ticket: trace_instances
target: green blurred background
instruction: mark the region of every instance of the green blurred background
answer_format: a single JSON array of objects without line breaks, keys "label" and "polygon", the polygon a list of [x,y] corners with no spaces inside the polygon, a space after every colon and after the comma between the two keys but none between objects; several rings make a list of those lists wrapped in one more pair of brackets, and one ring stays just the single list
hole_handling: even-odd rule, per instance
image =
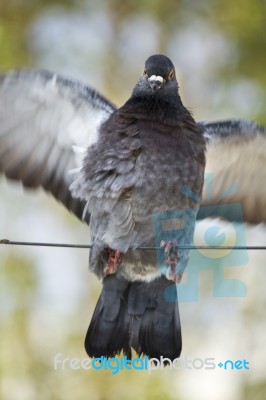
[{"label": "green blurred background", "polygon": [[[244,298],[213,298],[210,271],[202,271],[200,281],[200,298],[198,302],[180,304],[184,340],[183,357],[214,357],[218,359],[248,359],[251,364],[251,371],[187,370],[172,371],[166,368],[152,373],[125,371],[113,377],[109,371],[54,370],[53,357],[60,352],[63,357],[85,357],[83,346],[84,336],[100,290],[100,282],[87,271],[88,251],[41,248],[2,248],[0,254],[1,332],[0,397],[5,400],[62,399],[164,399],[261,400],[266,398],[265,291],[265,252],[249,253],[249,264],[227,271],[228,277],[244,280],[249,294]],[[163,0],[121,1],[57,0],[0,0],[0,71],[16,67],[25,67],[49,69],[84,81],[96,88],[119,106],[129,97],[134,84],[142,72],[144,61],[149,55],[160,52],[169,56],[175,64],[182,97],[185,105],[192,110],[196,119],[250,118],[266,124],[265,97],[266,75],[266,36],[265,32],[266,4],[265,0]],[[41,192],[23,192],[21,186],[0,180],[0,237],[18,240],[88,243],[90,239],[87,227],[80,223],[52,199]],[[266,245],[265,226],[246,227],[247,244]]]}]

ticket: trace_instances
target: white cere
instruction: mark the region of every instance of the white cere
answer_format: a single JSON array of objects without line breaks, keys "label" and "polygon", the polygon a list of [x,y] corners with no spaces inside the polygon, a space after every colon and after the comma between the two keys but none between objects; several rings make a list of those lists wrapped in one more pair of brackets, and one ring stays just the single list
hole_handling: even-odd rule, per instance
[{"label": "white cere", "polygon": [[162,84],[164,80],[163,78],[164,77],[153,75],[149,78],[149,81],[160,81]]}]

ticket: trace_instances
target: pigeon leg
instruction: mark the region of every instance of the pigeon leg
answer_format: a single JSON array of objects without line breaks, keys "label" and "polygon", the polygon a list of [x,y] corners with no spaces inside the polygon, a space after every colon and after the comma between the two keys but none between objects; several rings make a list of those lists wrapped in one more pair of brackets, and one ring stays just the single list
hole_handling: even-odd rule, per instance
[{"label": "pigeon leg", "polygon": [[109,259],[105,268],[104,272],[104,276],[106,276],[111,274],[115,274],[117,271],[117,266],[121,263],[122,259],[122,254],[121,252],[117,250],[109,249]]},{"label": "pigeon leg", "polygon": [[165,262],[169,267],[167,275],[166,274],[167,279],[171,280],[175,282],[180,282],[182,275],[178,274],[177,275],[176,269],[177,271],[177,264],[179,260],[178,246],[178,242],[175,240],[173,241],[162,241],[160,245],[160,246],[164,248],[165,256]]}]

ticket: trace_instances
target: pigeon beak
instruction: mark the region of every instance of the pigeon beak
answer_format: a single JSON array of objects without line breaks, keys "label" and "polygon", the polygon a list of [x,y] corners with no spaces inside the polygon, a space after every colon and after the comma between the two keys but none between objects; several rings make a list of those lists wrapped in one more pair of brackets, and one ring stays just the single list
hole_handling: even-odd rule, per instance
[{"label": "pigeon beak", "polygon": [[162,84],[160,81],[152,81],[154,82],[150,82],[150,86],[152,90],[152,92],[155,92],[161,88]]},{"label": "pigeon beak", "polygon": [[158,76],[152,75],[149,79],[150,86],[152,90],[152,92],[155,92],[159,90],[164,82],[164,79],[160,76]]}]

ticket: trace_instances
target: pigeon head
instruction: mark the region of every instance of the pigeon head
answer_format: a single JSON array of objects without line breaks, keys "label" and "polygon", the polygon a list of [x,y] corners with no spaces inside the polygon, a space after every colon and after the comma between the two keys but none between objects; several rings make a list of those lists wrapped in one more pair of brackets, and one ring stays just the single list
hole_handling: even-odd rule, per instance
[{"label": "pigeon head", "polygon": [[175,72],[175,68],[171,60],[167,57],[159,54],[160,55],[152,55],[146,60],[143,74],[134,89],[133,94],[140,94],[162,96],[165,94],[169,95],[172,92],[178,95],[178,85],[176,79]]}]

